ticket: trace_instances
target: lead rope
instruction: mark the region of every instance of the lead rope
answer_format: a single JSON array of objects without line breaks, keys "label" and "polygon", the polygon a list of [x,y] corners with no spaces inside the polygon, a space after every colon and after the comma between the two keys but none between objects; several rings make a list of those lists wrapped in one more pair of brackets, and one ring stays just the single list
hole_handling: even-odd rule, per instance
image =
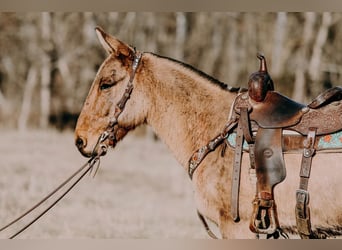
[{"label": "lead rope", "polygon": [[95,168],[98,168],[100,161],[100,156],[105,152],[105,148],[100,147],[102,148],[98,155],[94,156],[90,159],[80,168],[56,188],[42,199],[42,200],[37,203],[32,207],[18,217],[7,224],[1,228],[0,227],[0,232],[4,231],[6,229],[12,225],[16,223],[22,219],[33,211],[50,198],[58,191],[67,184],[84,169],[88,166],[88,167],[76,181],[72,183],[72,185],[63,193],[49,206],[44,210],[37,216],[13,235],[9,237],[9,239],[13,239],[14,238],[28,228],[46,213],[60,201],[90,170],[92,170],[95,164],[98,163],[97,167]]},{"label": "lead rope", "polygon": [[35,205],[17,218],[12,221],[0,229],[0,232],[19,221],[38,207],[68,183],[88,165],[89,166],[85,171],[64,193],[58,197],[56,201],[54,202],[40,214],[36,217],[30,222],[16,233],[9,238],[12,239],[28,228],[61,200],[89,171],[92,172],[94,165],[98,162],[93,176],[95,176],[99,167],[100,157],[106,154],[107,146],[102,143],[107,139],[112,136],[115,138],[114,130],[114,126],[118,125],[118,119],[124,108],[126,103],[130,97],[131,93],[133,89],[133,80],[141,58],[143,53],[135,50],[134,60],[133,61],[132,70],[129,81],[123,96],[116,106],[114,117],[110,121],[107,130],[100,135],[92,153],[93,157],[85,164],[54,190],[45,197]]}]

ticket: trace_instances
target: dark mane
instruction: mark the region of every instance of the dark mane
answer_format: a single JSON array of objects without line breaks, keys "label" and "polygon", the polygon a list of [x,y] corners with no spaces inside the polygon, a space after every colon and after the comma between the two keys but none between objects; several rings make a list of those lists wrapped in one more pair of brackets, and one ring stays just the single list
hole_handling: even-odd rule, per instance
[{"label": "dark mane", "polygon": [[176,63],[196,73],[202,77],[215,84],[222,88],[223,90],[227,90],[231,92],[235,92],[239,91],[240,88],[236,87],[231,87],[224,83],[216,79],[200,70],[197,69],[191,65],[185,63],[172,58],[158,55],[159,54],[149,53],[159,58],[162,58]]}]

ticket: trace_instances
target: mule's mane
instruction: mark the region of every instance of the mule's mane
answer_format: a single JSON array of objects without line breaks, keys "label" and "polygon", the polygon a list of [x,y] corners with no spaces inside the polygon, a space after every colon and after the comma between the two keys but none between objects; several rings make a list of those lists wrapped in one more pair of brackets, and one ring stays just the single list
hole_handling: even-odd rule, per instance
[{"label": "mule's mane", "polygon": [[218,85],[221,89],[226,90],[227,90],[230,92],[238,92],[240,88],[238,87],[233,87],[229,86],[226,84],[209,75],[198,69],[189,64],[185,63],[169,57],[163,56],[153,53],[150,52],[148,53],[156,57],[168,60],[169,61],[176,63],[179,65],[184,67],[197,74],[201,77],[206,79],[207,80],[211,83]]}]

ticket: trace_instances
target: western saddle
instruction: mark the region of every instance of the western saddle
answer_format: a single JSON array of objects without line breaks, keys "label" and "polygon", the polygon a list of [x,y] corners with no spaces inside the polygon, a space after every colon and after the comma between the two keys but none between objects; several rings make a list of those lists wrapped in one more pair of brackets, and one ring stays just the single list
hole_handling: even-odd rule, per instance
[{"label": "western saddle", "polygon": [[[208,153],[212,151],[224,141],[235,148],[235,153],[233,167],[231,205],[231,216],[235,222],[239,222],[239,194],[242,151],[248,151],[250,160],[250,171],[256,175],[256,193],[253,203],[253,211],[250,221],[250,230],[258,235],[275,236],[282,232],[279,223],[273,190],[275,186],[284,180],[286,176],[286,171],[283,154],[287,152],[302,152],[302,157],[299,188],[296,192],[296,202],[295,213],[297,225],[297,230],[301,238],[319,238],[311,229],[308,184],[312,159],[316,151],[327,149],[318,147],[318,142],[320,138],[342,130],[342,109],[340,103],[342,99],[342,88],[336,87],[327,90],[314,99],[309,105],[298,103],[275,91],[273,82],[267,71],[266,61],[263,55],[257,55],[260,62],[260,69],[249,77],[248,88],[240,91],[234,102],[228,123],[223,132],[216,137],[203,147],[194,153],[189,162],[189,174],[191,178],[197,167]],[[234,145],[229,144],[228,138],[234,134]],[[245,141],[249,147],[244,147]],[[294,131],[290,134],[285,131]]]}]

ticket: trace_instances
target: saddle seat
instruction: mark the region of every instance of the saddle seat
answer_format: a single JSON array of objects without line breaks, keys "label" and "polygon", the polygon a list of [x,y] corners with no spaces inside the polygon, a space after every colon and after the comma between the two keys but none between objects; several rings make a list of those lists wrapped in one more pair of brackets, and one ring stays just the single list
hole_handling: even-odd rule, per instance
[{"label": "saddle seat", "polygon": [[[266,128],[283,128],[293,126],[298,123],[303,115],[307,109],[305,105],[298,103],[275,91],[267,91],[265,98],[262,102],[257,102],[250,97],[249,97],[247,93],[243,93],[237,98],[237,102],[242,102],[248,99],[249,112],[249,116],[250,120],[256,122],[259,127]],[[239,114],[239,105],[236,105],[237,109],[235,111]]]},{"label": "saddle seat", "polygon": [[[272,90],[267,91],[264,99],[260,102],[256,101],[246,92],[237,97],[236,102],[246,102],[248,98],[249,117],[251,121],[256,123],[259,127],[267,129],[282,128],[295,131],[303,135],[307,135],[309,127],[316,127],[317,129],[316,135],[321,135],[333,133],[342,129],[342,110],[341,106],[342,94],[342,87],[334,87],[322,93],[312,101],[309,105],[305,105],[292,100],[276,91]],[[235,112],[240,113],[239,108],[242,104],[235,105]]]}]

